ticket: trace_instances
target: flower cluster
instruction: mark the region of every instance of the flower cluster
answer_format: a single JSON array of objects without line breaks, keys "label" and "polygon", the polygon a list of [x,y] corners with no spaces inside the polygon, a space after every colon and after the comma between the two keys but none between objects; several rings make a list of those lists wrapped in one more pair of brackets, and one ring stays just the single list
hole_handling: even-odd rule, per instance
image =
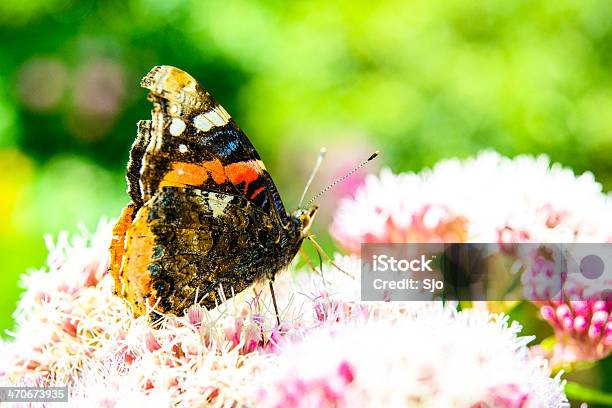
[{"label": "flower cluster", "polygon": [[[540,308],[541,315],[553,328],[558,341],[550,352],[542,354],[548,357],[553,365],[563,365],[578,361],[602,359],[612,353],[612,292],[602,289],[612,287],[612,280],[601,277],[597,279],[579,274],[569,274],[559,290],[560,296],[536,301]],[[533,275],[534,271],[528,271],[524,275]]]},{"label": "flower cluster", "polygon": [[380,242],[498,242],[503,243],[528,242],[612,242],[612,198],[602,193],[602,186],[595,181],[591,172],[576,176],[571,170],[550,162],[546,156],[533,157],[519,156],[514,159],[505,158],[494,152],[488,151],[464,161],[454,159],[441,161],[431,169],[417,174],[412,173],[394,174],[388,169],[381,170],[380,176],[369,175],[353,197],[342,200],[331,227],[331,233],[340,245],[351,252],[358,253],[361,243]]},{"label": "flower cluster", "polygon": [[553,364],[562,364],[585,360],[595,360],[608,356],[612,350],[612,301],[600,300],[581,300],[564,302],[552,301],[542,306],[540,310],[542,317],[552,325],[560,341],[554,345],[555,349],[550,356]]},{"label": "flower cluster", "polygon": [[420,312],[417,317],[412,319],[400,314],[394,317],[390,309],[382,319],[360,321],[351,319],[340,324],[324,325],[314,330],[299,343],[289,343],[282,351],[274,365],[266,374],[273,386],[264,390],[262,397],[266,404],[275,407],[296,406],[300,407],[321,406],[465,406],[520,407],[563,406],[565,399],[561,393],[559,381],[545,376],[549,372],[541,360],[529,360],[525,345],[532,339],[516,336],[521,327],[516,323],[509,325],[506,317],[489,315],[482,312],[460,312],[441,308]]},{"label": "flower cluster", "polygon": [[2,344],[3,359],[0,363],[0,378],[11,383],[27,381],[38,384],[53,382],[72,385],[72,402],[78,407],[85,398],[90,406],[113,406],[118,398],[158,401],[202,402],[210,398],[246,403],[244,395],[257,371],[256,356],[263,358],[276,347],[275,338],[279,337],[279,329],[269,330],[273,316],[268,313],[263,315],[250,303],[228,302],[213,313],[194,304],[182,317],[167,316],[151,325],[147,317],[135,318],[126,304],[113,294],[113,282],[108,272],[111,225],[102,221],[95,235],[84,234],[69,240],[67,234],[61,234],[55,245],[49,240],[48,270],[35,271],[23,277],[24,294],[15,313],[17,326],[13,341]]},{"label": "flower cluster", "polygon": [[377,406],[411,401],[414,405],[523,407],[534,406],[559,407],[567,405],[559,377],[551,378],[545,363],[529,358],[526,345],[532,338],[519,337],[520,326],[516,323],[509,324],[507,317],[480,312],[461,311],[433,302],[363,304],[355,301],[358,290],[359,259],[339,256],[334,262],[353,276],[347,276],[326,263],[318,275],[306,270],[281,274],[275,284],[282,322],[279,326],[266,290],[244,291],[211,311],[194,304],[181,316],[165,316],[152,323],[147,316],[135,318],[122,300],[113,295],[112,280],[107,271],[109,229],[104,223],[94,235],[70,240],[64,234],[51,250],[47,269],[24,276],[25,293],[15,314],[17,325],[12,340],[1,344],[0,381],[4,384],[70,384],[70,404],[76,406],[228,406],[239,405],[272,407],[289,406]]},{"label": "flower cluster", "polygon": [[[510,159],[489,151],[467,160],[445,160],[418,174],[410,173],[394,174],[386,168],[379,176],[370,175],[352,198],[342,200],[331,227],[331,233],[339,244],[350,252],[359,253],[361,243],[442,242],[481,242],[498,243],[502,253],[510,253],[514,243],[581,243],[612,242],[612,197],[603,193],[601,187],[589,172],[576,177],[571,170],[550,162],[546,156],[533,157],[523,156]],[[523,268],[521,278],[525,299],[532,300],[542,307],[541,313],[555,330],[558,340],[555,354],[550,357],[554,364],[584,359],[598,359],[610,354],[612,319],[609,301],[602,301],[602,288],[611,287],[611,279],[586,277],[581,269],[559,271],[555,260],[536,251],[528,255],[519,254]]]}]

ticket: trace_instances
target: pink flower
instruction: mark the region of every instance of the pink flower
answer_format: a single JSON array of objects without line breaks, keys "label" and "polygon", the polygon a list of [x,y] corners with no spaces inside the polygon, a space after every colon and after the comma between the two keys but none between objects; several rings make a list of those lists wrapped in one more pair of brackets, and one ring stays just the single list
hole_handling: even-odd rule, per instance
[{"label": "pink flower", "polygon": [[155,337],[155,334],[152,332],[148,332],[145,336],[145,338],[146,348],[151,352],[158,351],[161,347],[161,346]]},{"label": "pink flower", "polygon": [[205,309],[198,305],[194,305],[188,309],[187,313],[187,317],[190,324],[194,325],[196,328],[200,328],[202,326],[205,315]]},{"label": "pink flower", "polygon": [[550,301],[542,305],[540,311],[543,318],[552,325],[557,337],[557,342],[551,356],[552,363],[556,365],[583,360],[596,360],[608,356],[612,350],[612,300],[603,300],[593,298],[589,300],[569,301]]},{"label": "pink flower", "polygon": [[493,407],[506,408],[523,408],[529,406],[529,393],[521,389],[520,385],[514,384],[502,384],[489,388],[489,394],[486,398],[485,401],[479,402],[471,406],[471,408],[485,408],[493,406]]},{"label": "pink flower", "polygon": [[[346,218],[352,218],[351,214],[354,209],[350,206],[351,201],[344,199],[344,205],[337,213],[331,228],[331,233],[339,244],[347,251],[358,254],[362,243],[416,242],[464,242],[467,237],[467,220],[462,215],[456,214],[447,207],[439,204],[425,204],[411,211],[404,208],[400,201],[396,209],[389,211],[381,206],[372,207],[372,214],[367,215],[373,227],[369,230],[357,227],[357,232],[347,227],[349,222]],[[361,222],[367,223],[362,217]],[[359,189],[356,197],[359,197]]]},{"label": "pink flower", "polygon": [[567,279],[567,270],[560,270],[559,265],[553,260],[539,254],[534,254],[532,260],[527,265],[527,270],[522,273],[521,278],[521,282],[523,285],[523,292],[526,299],[534,301],[556,299],[560,299],[563,295],[562,291]]},{"label": "pink flower", "polygon": [[351,252],[359,253],[361,243],[421,242],[498,242],[502,244],[511,244],[519,242],[610,242],[612,238],[612,200],[602,192],[602,186],[594,180],[592,174],[575,175],[572,171],[550,162],[546,156],[533,157],[519,156],[513,159],[505,158],[494,152],[488,151],[463,161],[445,160],[419,173],[394,174],[388,169],[383,169],[379,176],[369,175],[353,197],[341,200],[330,230],[339,245]]},{"label": "pink flower", "polygon": [[[497,407],[518,408],[530,406],[565,407],[567,401],[561,393],[559,379],[548,378],[548,369],[537,360],[529,360],[526,345],[530,339],[516,336],[520,328],[517,324],[507,325],[507,318],[472,312],[446,313],[442,310],[422,311],[422,314],[410,317],[406,315],[395,321],[388,315],[363,321],[354,317],[341,323],[329,320],[316,329],[305,332],[302,341],[288,343],[280,349],[277,357],[262,374],[261,406],[290,407],[313,406],[317,407],[388,406],[436,406]],[[397,308],[389,308],[388,312],[397,313]]]},{"label": "pink flower", "polygon": [[612,287],[612,281],[602,274],[598,277],[596,272],[583,267],[584,260],[596,255],[584,256],[583,246],[565,244],[561,247],[553,245],[540,245],[530,253],[523,256],[524,271],[521,276],[524,296],[540,307],[540,314],[554,329],[557,341],[552,352],[546,353],[541,349],[539,353],[548,356],[554,365],[570,363],[580,360],[596,360],[606,357],[612,350],[612,338],[610,334],[612,329],[612,298],[606,288]]},{"label": "pink flower", "polygon": [[[485,152],[466,160],[445,160],[419,173],[395,174],[384,168],[378,176],[368,176],[353,198],[341,200],[330,231],[340,246],[353,253],[359,253],[362,243],[442,242],[482,242],[499,243],[503,254],[519,256],[516,244],[534,242],[612,242],[612,200],[590,174],[575,175],[571,170],[550,162],[546,156],[506,158],[494,152]],[[568,271],[560,270],[554,258],[536,253],[521,277],[525,298],[534,301],[541,307],[543,300],[551,301],[541,313],[554,326],[559,342],[557,359],[568,360],[602,358],[610,353],[609,339],[608,309],[594,313],[590,305],[587,313],[580,314],[567,300],[592,301],[594,287],[611,287],[612,282],[578,282]]]},{"label": "pink flower", "polygon": [[336,371],[331,375],[325,375],[318,378],[303,379],[299,377],[292,377],[288,378],[280,384],[276,390],[275,403],[271,405],[278,408],[287,407],[318,407],[343,406],[344,400],[343,395],[347,387],[354,380],[354,371],[350,363],[343,361],[338,364]]}]

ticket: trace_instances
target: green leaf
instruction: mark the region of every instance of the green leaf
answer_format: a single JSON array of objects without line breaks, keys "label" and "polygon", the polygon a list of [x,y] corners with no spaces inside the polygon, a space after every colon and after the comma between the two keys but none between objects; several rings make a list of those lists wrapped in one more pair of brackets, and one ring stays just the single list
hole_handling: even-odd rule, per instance
[{"label": "green leaf", "polygon": [[586,387],[577,383],[572,382],[568,382],[565,387],[565,390],[567,397],[573,400],[577,400],[582,402],[603,404],[612,406],[612,394],[607,393],[597,390]]}]

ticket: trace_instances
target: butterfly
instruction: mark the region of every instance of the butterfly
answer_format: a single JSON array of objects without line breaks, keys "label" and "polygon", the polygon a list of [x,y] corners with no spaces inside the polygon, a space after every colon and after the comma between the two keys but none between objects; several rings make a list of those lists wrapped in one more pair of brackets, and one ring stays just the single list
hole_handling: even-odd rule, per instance
[{"label": "butterfly", "polygon": [[131,149],[126,173],[127,189],[131,201],[123,210],[113,230],[110,270],[115,286],[115,293],[130,304],[136,316],[146,314],[150,309],[165,314],[181,314],[196,301],[208,308],[214,308],[224,297],[228,299],[259,281],[273,281],[276,274],[290,264],[308,235],[318,207],[301,208],[291,213],[286,211],[278,191],[262,160],[248,138],[222,106],[186,72],[171,66],[156,66],[142,79],[141,86],[149,90],[148,98],[153,104],[151,119],[138,122],[136,138]]}]

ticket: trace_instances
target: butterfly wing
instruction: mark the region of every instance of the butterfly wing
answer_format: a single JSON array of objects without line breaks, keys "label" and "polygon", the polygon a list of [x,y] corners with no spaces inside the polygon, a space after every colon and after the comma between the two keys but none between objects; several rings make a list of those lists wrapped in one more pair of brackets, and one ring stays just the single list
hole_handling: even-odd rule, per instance
[{"label": "butterfly wing", "polygon": [[159,188],[166,186],[193,186],[202,190],[234,195],[241,197],[254,204],[282,225],[286,223],[288,217],[277,189],[254,147],[229,114],[188,74],[177,68],[169,66],[159,66],[152,69],[142,81],[141,85],[151,91],[149,98],[154,104],[151,121],[141,122],[139,129],[140,150],[131,157],[135,164],[128,171],[133,201],[147,202]]},{"label": "butterfly wing", "polygon": [[125,255],[122,267],[115,279],[122,289],[118,293],[127,299],[134,307],[136,314],[144,314],[148,306],[154,306],[159,312],[181,314],[185,308],[194,303],[197,294],[203,305],[213,309],[219,300],[218,292],[222,287],[225,297],[229,298],[245,289],[258,279],[269,278],[268,274],[276,268],[275,263],[283,259],[279,245],[280,233],[269,216],[253,203],[237,196],[203,191],[189,187],[164,187],[141,208],[127,230],[125,237],[125,246],[131,250]]}]

